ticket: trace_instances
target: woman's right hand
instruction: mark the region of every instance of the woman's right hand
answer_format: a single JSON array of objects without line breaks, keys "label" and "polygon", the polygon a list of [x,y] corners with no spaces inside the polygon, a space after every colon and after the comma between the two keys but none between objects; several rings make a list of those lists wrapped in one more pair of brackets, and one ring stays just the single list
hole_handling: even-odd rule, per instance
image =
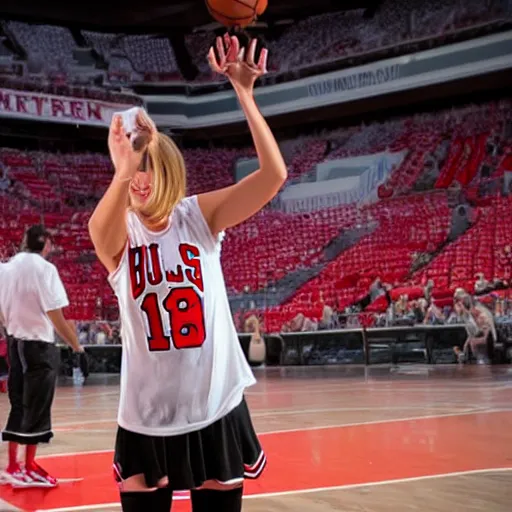
[{"label": "woman's right hand", "polygon": [[122,119],[120,115],[115,115],[112,120],[109,132],[108,144],[116,175],[120,180],[128,180],[132,178],[140,167],[144,152],[148,144],[155,135],[157,129],[153,122],[145,112],[141,110],[137,115],[136,124],[137,132],[142,135],[146,135],[143,148],[135,151],[133,142],[124,129]]},{"label": "woman's right hand", "polygon": [[142,154],[133,150],[129,137],[127,135],[123,126],[121,115],[115,115],[112,119],[111,125],[109,130],[108,143],[110,154],[115,170],[115,176],[121,180],[127,180],[132,179],[139,167],[142,159]]}]

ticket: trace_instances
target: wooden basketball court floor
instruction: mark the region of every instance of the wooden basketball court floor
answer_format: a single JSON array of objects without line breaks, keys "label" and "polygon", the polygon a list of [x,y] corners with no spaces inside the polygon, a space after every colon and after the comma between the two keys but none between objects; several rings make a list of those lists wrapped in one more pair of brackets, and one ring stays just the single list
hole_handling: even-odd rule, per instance
[{"label": "wooden basketball court floor", "polygon": [[[286,368],[255,370],[259,382],[246,393],[255,425],[268,458],[268,465],[261,479],[246,483],[243,510],[249,512],[305,511],[312,512],[374,512],[419,511],[441,512],[472,511],[499,512],[512,511],[512,367],[448,366],[429,367],[416,365],[399,367],[326,367]],[[120,510],[111,468],[112,452],[116,426],[116,411],[119,394],[118,377],[94,376],[82,387],[73,387],[69,379],[60,383],[53,408],[55,437],[50,445],[40,449],[40,463],[61,480],[59,488],[48,490],[15,490],[0,486],[0,511],[89,511],[112,512]],[[187,493],[177,493],[173,511],[190,511]],[[0,421],[4,422],[8,411],[7,395],[0,395]],[[7,446],[3,444],[0,463],[5,464]]]}]

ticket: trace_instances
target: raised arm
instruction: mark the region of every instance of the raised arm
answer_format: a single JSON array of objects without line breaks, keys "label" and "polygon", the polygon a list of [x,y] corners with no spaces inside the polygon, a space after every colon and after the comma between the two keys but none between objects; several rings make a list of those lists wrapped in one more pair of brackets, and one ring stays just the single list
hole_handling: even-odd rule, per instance
[{"label": "raised arm", "polygon": [[238,38],[226,36],[222,39],[217,37],[217,48],[219,55],[218,60],[212,47],[208,56],[212,70],[227,76],[231,81],[247,120],[255,146],[260,166],[258,170],[232,186],[203,194],[198,197],[199,205],[211,231],[215,234],[242,222],[256,213],[275,196],[287,177],[287,169],[277,143],[267,123],[257,107],[253,93],[254,84],[257,78],[266,72],[267,50],[262,50],[258,64],[254,63],[256,44],[256,40],[252,40],[246,56],[244,49],[240,50]]},{"label": "raised arm", "polygon": [[115,170],[114,176],[107,190],[94,211],[88,223],[89,233],[97,255],[100,260],[109,272],[115,271],[127,240],[126,216],[130,183],[140,164],[142,157],[142,153],[134,151],[123,127],[121,117],[116,115],[112,120],[108,140],[109,149]]}]

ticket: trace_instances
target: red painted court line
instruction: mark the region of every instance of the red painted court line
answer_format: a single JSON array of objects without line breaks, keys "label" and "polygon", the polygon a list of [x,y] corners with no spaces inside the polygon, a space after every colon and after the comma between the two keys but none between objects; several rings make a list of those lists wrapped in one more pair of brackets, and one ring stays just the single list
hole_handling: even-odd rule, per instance
[{"label": "red painted court line", "polygon": [[[492,468],[508,468],[512,457],[512,446],[508,439],[512,428],[512,412],[495,412],[495,413],[454,416],[352,426],[327,429],[279,433],[262,436],[262,442],[269,460],[265,473],[259,480],[246,482],[246,495],[341,486]],[[63,483],[59,488],[51,490],[13,490],[4,487],[0,489],[0,498],[26,511],[93,505],[117,502],[118,496],[111,472],[112,452],[100,453],[85,453],[67,457],[45,457],[44,464],[48,471],[62,478],[84,478],[81,482]],[[177,503],[176,510],[181,512],[189,509],[187,503]]]}]

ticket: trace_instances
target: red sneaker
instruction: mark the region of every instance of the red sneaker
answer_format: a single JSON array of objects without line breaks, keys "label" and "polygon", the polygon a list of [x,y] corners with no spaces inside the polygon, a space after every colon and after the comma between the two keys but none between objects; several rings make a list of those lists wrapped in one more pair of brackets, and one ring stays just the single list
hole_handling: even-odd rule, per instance
[{"label": "red sneaker", "polygon": [[34,463],[30,468],[26,468],[25,471],[27,475],[32,481],[27,486],[34,487],[57,487],[58,483],[57,479],[50,475],[42,468],[38,464]]},{"label": "red sneaker", "polygon": [[31,486],[33,482],[31,478],[27,474],[19,465],[13,468],[8,468],[4,471],[0,472],[0,484],[10,485],[14,487],[27,487]]}]

